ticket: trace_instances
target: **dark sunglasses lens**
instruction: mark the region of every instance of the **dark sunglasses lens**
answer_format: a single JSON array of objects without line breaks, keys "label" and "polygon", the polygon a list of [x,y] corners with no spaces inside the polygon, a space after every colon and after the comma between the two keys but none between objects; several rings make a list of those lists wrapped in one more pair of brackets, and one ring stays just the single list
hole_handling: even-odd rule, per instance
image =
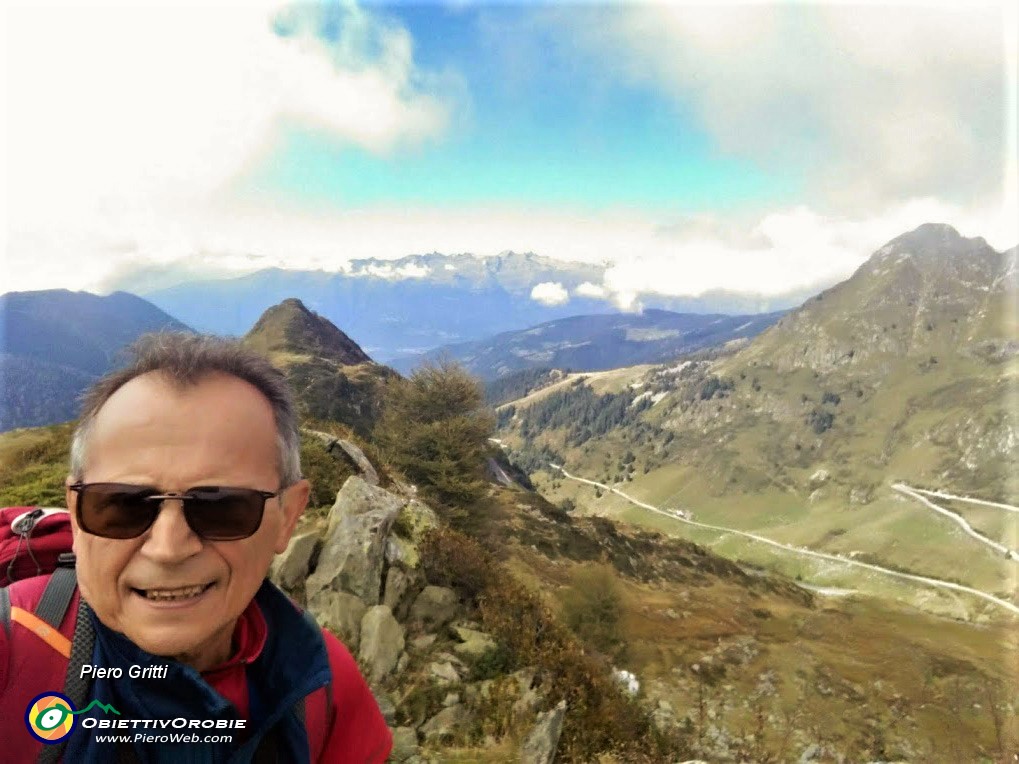
[{"label": "dark sunglasses lens", "polygon": [[154,490],[115,484],[94,484],[83,487],[79,493],[78,518],[82,529],[91,534],[113,539],[126,539],[138,537],[151,525],[159,508],[158,503],[145,500]]},{"label": "dark sunglasses lens", "polygon": [[261,523],[264,509],[265,500],[259,492],[253,490],[229,488],[197,488],[189,490],[189,497],[185,501],[185,515],[190,526],[197,535],[210,540],[236,540],[249,537],[257,531]]}]

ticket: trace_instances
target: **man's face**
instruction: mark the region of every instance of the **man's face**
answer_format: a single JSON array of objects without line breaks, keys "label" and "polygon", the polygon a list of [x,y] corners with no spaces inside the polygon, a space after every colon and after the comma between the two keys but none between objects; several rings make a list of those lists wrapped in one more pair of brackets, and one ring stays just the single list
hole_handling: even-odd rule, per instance
[{"label": "man's face", "polygon": [[[310,493],[307,481],[299,482],[277,498],[267,499],[261,525],[252,537],[234,541],[206,541],[197,536],[186,523],[180,501],[166,500],[151,528],[136,539],[105,539],[80,530],[74,513],[76,495],[68,490],[80,590],[101,621],[149,653],[176,658],[203,671],[229,657],[234,625],[262,583],[274,554],[284,551]],[[191,487],[214,485],[251,488],[273,492],[279,490],[277,436],[271,405],[252,385],[230,375],[210,375],[191,388],[177,389],[156,372],[135,378],[119,389],[98,412],[88,441],[84,483],[111,482],[153,486],[161,492],[182,492]],[[174,600],[167,597],[190,587],[208,587],[199,595]]]}]

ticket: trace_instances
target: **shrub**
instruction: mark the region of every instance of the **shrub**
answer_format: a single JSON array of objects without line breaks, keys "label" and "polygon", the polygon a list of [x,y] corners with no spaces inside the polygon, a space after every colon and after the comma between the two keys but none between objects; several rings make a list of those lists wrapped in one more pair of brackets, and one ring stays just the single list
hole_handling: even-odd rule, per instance
[{"label": "shrub", "polygon": [[477,542],[464,534],[450,528],[441,528],[427,531],[418,547],[423,571],[429,583],[452,588],[469,601],[474,602],[482,591],[489,585],[494,565],[492,558]]},{"label": "shrub", "polygon": [[471,682],[493,679],[499,676],[510,672],[513,667],[513,657],[508,647],[502,643],[497,643],[495,647],[482,654],[471,666],[470,677]]},{"label": "shrub", "polygon": [[832,427],[834,420],[834,415],[830,412],[825,411],[815,408],[810,414],[807,419],[807,423],[811,426],[814,432],[819,435],[824,433]]},{"label": "shrub", "polygon": [[334,503],[336,494],[348,477],[355,474],[355,470],[346,459],[339,459],[330,454],[323,443],[315,437],[303,437],[300,450],[302,473],[311,483],[312,489],[308,508],[330,508]]},{"label": "shrub", "polygon": [[494,414],[485,406],[483,390],[479,381],[452,361],[417,368],[408,379],[398,378],[387,382],[382,415],[374,433],[388,462],[442,503],[452,506],[468,504],[483,495],[485,484],[482,477],[483,458],[495,425]]},{"label": "shrub", "polygon": [[606,564],[592,564],[580,568],[574,573],[571,584],[563,598],[565,622],[575,634],[588,644],[605,653],[614,653],[622,641],[620,622],[622,611],[622,597],[617,574],[611,566]]}]

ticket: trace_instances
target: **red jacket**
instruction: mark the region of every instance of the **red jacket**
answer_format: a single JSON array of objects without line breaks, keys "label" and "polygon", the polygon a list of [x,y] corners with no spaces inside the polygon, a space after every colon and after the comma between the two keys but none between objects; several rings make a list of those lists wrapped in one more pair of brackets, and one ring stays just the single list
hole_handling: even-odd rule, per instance
[{"label": "red jacket", "polygon": [[[40,635],[31,629],[31,617],[46,585],[48,575],[16,582],[9,589],[13,614],[10,638],[0,627],[0,758],[11,764],[34,761],[43,745],[28,733],[25,722],[28,705],[40,693],[63,688],[68,659],[62,652],[73,636],[78,600],[77,592],[57,633]],[[374,698],[349,651],[334,635],[322,630],[331,672],[331,703],[326,702],[325,687],[307,696],[305,715],[312,761],[324,764],[370,764],[385,762],[392,745],[392,738]],[[235,706],[241,719],[248,716],[247,664],[259,655],[266,640],[267,626],[258,605],[253,601],[238,621],[234,636],[237,652],[225,663],[201,674],[212,688]]]}]

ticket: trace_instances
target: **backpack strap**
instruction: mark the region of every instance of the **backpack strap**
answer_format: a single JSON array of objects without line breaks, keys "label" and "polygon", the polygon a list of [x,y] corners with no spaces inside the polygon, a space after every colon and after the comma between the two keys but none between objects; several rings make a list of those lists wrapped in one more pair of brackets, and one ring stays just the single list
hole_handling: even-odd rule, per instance
[{"label": "backpack strap", "polygon": [[11,606],[10,595],[7,587],[0,587],[0,622],[6,635],[10,637]]},{"label": "backpack strap", "polygon": [[[69,698],[76,708],[82,709],[86,704],[91,681],[82,677],[82,667],[91,660],[95,641],[95,634],[91,611],[84,598],[79,598],[76,622],[63,689],[64,694]],[[37,759],[38,764],[55,764],[60,758],[67,743],[66,739],[56,744],[45,746]],[[70,572],[70,581],[75,582],[74,569],[63,568]],[[47,591],[53,584],[47,584]],[[63,584],[55,585],[62,588]]]},{"label": "backpack strap", "polygon": [[64,553],[58,557],[58,566],[54,571],[35,610],[36,616],[57,630],[65,616],[77,586],[75,565],[75,557],[73,553]]}]

